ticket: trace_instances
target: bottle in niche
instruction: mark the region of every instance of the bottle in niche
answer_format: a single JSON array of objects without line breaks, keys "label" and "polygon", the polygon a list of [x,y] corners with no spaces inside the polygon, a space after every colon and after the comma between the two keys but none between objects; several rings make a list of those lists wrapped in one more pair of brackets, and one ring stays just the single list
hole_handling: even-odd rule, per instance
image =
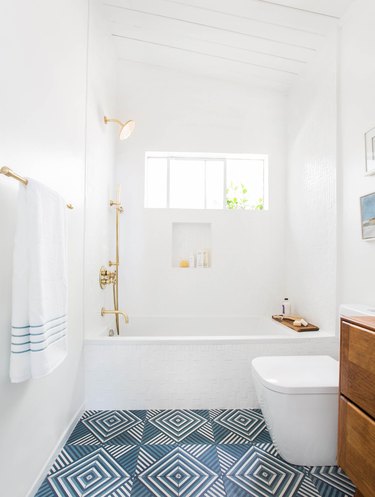
[{"label": "bottle in niche", "polygon": [[204,249],[203,254],[203,267],[207,268],[208,266],[209,268],[209,254],[208,249]]},{"label": "bottle in niche", "polygon": [[288,298],[284,298],[283,302],[282,303],[282,314],[285,315],[290,315],[291,313],[291,304]]},{"label": "bottle in niche", "polygon": [[202,249],[197,251],[196,262],[196,267],[201,268],[207,268],[208,266],[208,250],[206,249]]},{"label": "bottle in niche", "polygon": [[198,250],[196,256],[196,267],[198,268],[202,268],[203,266],[204,258],[203,254],[203,250]]},{"label": "bottle in niche", "polygon": [[191,268],[195,268],[195,255],[193,254],[192,253],[189,257],[188,262],[189,260],[189,267]]}]

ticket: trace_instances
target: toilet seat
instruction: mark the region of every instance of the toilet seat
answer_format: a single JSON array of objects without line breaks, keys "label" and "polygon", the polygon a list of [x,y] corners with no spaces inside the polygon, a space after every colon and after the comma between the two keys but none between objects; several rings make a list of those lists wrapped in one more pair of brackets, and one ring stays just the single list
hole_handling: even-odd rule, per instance
[{"label": "toilet seat", "polygon": [[258,378],[264,387],[275,392],[292,395],[311,394],[329,394],[338,393],[339,379],[339,362],[329,356],[268,356],[266,357],[258,357],[252,361],[253,372]]}]

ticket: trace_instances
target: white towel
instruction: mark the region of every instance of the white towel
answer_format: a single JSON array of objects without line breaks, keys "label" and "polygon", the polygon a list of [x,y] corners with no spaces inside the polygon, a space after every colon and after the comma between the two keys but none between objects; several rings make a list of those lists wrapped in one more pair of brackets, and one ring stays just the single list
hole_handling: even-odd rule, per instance
[{"label": "white towel", "polygon": [[18,207],[13,266],[12,321],[10,371],[11,382],[21,382],[29,379],[45,376],[57,367],[64,359],[67,353],[67,286],[66,263],[66,242],[65,223],[66,205],[63,199],[55,192],[29,178],[27,187],[20,185],[18,200]]}]

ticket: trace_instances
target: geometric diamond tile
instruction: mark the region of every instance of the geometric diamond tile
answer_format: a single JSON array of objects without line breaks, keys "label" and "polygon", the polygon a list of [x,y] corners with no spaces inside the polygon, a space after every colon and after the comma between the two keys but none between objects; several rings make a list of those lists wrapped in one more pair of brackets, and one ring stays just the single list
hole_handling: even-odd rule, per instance
[{"label": "geometric diamond tile", "polygon": [[226,474],[227,478],[243,489],[252,496],[257,497],[286,497],[295,495],[304,477],[304,473],[280,459],[275,457],[264,450],[256,446],[252,446],[237,462]]},{"label": "geometric diamond tile", "polygon": [[40,486],[36,495],[34,496],[37,497],[56,497],[57,494],[54,492],[49,483],[47,480],[48,479],[45,479],[41,486]]},{"label": "geometric diamond tile", "polygon": [[[89,455],[93,454],[100,446],[105,451],[107,455],[115,460],[117,464],[121,466],[126,473],[132,477],[135,473],[139,451],[139,445],[114,445],[110,442],[101,446],[80,445],[66,445],[58,455],[51,467],[48,476],[52,476],[52,475]],[[44,497],[44,494],[38,495],[38,497]]]},{"label": "geometric diamond tile", "polygon": [[319,466],[311,468],[310,475],[314,482],[316,482],[318,488],[325,488],[325,487],[331,491],[332,496],[342,496],[340,495],[350,496],[354,495],[355,491],[355,487],[351,482],[342,469],[337,466]]},{"label": "geometric diamond tile", "polygon": [[130,411],[103,411],[95,414],[82,420],[82,423],[103,443],[104,443],[125,432],[142,422],[142,420],[136,416]]},{"label": "geometric diamond tile", "polygon": [[308,476],[305,476],[298,491],[298,493],[296,497],[321,497],[321,495],[318,490]]},{"label": "geometric diamond tile", "polygon": [[163,457],[155,462],[137,477],[152,493],[158,497],[173,496],[178,497],[189,497],[193,495],[202,495],[218,478],[217,474],[186,451],[179,447],[174,449]]},{"label": "geometric diamond tile", "polygon": [[356,489],[339,467],[308,467],[291,465],[281,458],[271,440],[260,410],[228,410],[218,409],[185,410],[86,411],[74,429],[66,444],[55,460],[35,497],[352,497]]},{"label": "geometric diamond tile", "polygon": [[[214,422],[222,426],[231,432],[246,440],[247,441],[253,441],[266,427],[263,417],[261,414],[253,410],[242,409],[240,410],[226,410],[214,418]],[[236,436],[230,434],[225,441],[227,443],[238,443],[239,441]]]},{"label": "geometric diamond tile", "polygon": [[48,480],[59,497],[95,497],[108,495],[120,487],[130,479],[129,475],[102,447],[93,452],[56,472],[48,476]]},{"label": "geometric diamond tile", "polygon": [[199,429],[209,421],[193,411],[181,410],[168,410],[166,411],[162,411],[155,416],[149,419],[150,423],[176,442],[180,442],[194,432]]},{"label": "geometric diamond tile", "polygon": [[[241,443],[242,444],[217,444],[216,448],[220,466],[221,472],[225,474],[239,461],[253,444],[249,443],[245,444]],[[280,458],[275,447],[272,443],[267,443],[259,444],[254,444],[257,448],[261,449],[268,454],[280,460]],[[296,467],[302,472],[304,472],[303,467]]]}]

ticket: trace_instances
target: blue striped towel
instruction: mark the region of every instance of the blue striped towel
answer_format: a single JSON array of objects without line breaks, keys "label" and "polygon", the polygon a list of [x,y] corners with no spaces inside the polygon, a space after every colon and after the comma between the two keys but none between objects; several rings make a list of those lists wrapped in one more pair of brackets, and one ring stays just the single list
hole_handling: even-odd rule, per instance
[{"label": "blue striped towel", "polygon": [[64,359],[67,353],[67,286],[66,265],[65,202],[58,194],[34,180],[30,179],[26,188],[21,184],[18,199],[17,225],[14,250],[13,271],[12,323],[11,336],[10,378],[12,382],[20,382],[33,378],[45,376],[55,369]]}]

